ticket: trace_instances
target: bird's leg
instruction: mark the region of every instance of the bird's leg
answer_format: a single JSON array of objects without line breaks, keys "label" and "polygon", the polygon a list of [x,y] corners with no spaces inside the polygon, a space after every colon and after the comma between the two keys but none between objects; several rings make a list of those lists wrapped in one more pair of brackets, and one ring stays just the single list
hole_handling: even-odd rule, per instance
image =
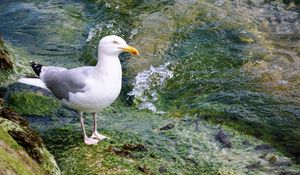
[{"label": "bird's leg", "polygon": [[84,143],[88,145],[93,145],[98,143],[98,140],[97,139],[89,138],[87,136],[85,131],[84,120],[83,116],[83,112],[80,112],[80,121],[83,132],[83,135]]},{"label": "bird's leg", "polygon": [[107,139],[109,138],[105,136],[98,133],[97,130],[97,118],[96,120],[97,116],[97,113],[95,112],[93,113],[94,125],[94,131],[91,137],[91,138],[101,140]]}]

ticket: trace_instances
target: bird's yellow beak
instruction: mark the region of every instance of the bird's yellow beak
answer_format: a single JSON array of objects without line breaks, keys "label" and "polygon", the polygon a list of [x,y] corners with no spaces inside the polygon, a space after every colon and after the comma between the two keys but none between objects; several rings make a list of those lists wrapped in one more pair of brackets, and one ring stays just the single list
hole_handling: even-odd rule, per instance
[{"label": "bird's yellow beak", "polygon": [[139,55],[139,53],[137,49],[131,46],[128,46],[124,48],[120,48],[124,51],[130,53],[133,55],[137,55],[135,56]]}]

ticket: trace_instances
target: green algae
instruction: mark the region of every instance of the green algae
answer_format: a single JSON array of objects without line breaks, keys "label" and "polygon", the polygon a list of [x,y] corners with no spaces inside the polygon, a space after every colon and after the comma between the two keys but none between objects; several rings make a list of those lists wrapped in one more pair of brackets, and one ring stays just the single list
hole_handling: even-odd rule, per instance
[{"label": "green algae", "polygon": [[[129,38],[130,31],[136,27],[138,33],[131,38],[134,45],[139,45],[145,53],[142,59],[135,59],[125,66],[132,70],[125,75],[132,78],[134,72],[138,72],[151,64],[160,64],[165,57],[173,59],[174,57],[180,59],[179,64],[174,70],[177,74],[175,78],[169,82],[166,89],[162,90],[160,97],[159,107],[168,109],[169,116],[182,118],[188,113],[192,115],[197,114],[215,123],[223,123],[236,129],[263,139],[269,141],[268,136],[272,135],[276,137],[282,130],[272,133],[282,126],[278,124],[271,128],[264,129],[265,124],[256,118],[260,117],[268,121],[267,125],[272,125],[276,122],[281,123],[280,119],[272,121],[267,110],[252,110],[258,106],[262,106],[266,103],[277,104],[277,100],[270,100],[268,96],[262,95],[266,101],[259,103],[261,94],[247,93],[251,90],[261,91],[256,81],[244,74],[243,68],[258,59],[268,60],[267,51],[256,51],[252,53],[246,48],[256,43],[256,38],[244,36],[242,29],[257,30],[252,25],[244,27],[243,18],[233,24],[229,22],[219,25],[219,19],[226,20],[227,13],[219,13],[221,10],[213,5],[205,2],[188,6],[177,2],[175,9],[173,2],[169,4],[148,2],[152,3],[153,9],[137,1],[129,1],[127,7],[125,1],[113,1],[106,15],[113,15],[105,20],[99,15],[104,22],[114,20],[112,28],[104,28],[91,42],[87,43],[83,56],[91,64],[95,64],[95,52],[99,37],[109,34],[119,34]],[[162,135],[160,139],[179,140],[185,138],[187,133],[202,141],[200,142],[189,138],[173,146],[174,142],[162,142],[170,147],[164,146],[157,137],[148,135],[152,130],[146,125],[156,120],[168,124],[158,118],[163,116],[154,117],[146,113],[140,113],[141,116],[137,116],[134,111],[130,112],[110,108],[106,115],[117,115],[117,119],[111,119],[107,117],[106,122],[114,127],[104,129],[104,133],[113,138],[123,137],[115,143],[105,142],[94,147],[87,147],[77,144],[81,142],[79,128],[57,128],[48,132],[54,136],[46,135],[47,145],[59,157],[61,166],[65,173],[78,174],[106,172],[110,173],[109,169],[113,169],[115,174],[135,174],[141,171],[158,173],[159,169],[165,169],[151,163],[120,156],[109,150],[110,146],[121,149],[123,144],[134,142],[146,144],[152,151],[150,155],[145,155],[145,159],[169,165],[167,174],[192,174],[196,172],[202,172],[202,174],[242,174],[239,169],[246,168],[245,163],[255,168],[256,163],[261,161],[259,156],[249,157],[244,155],[252,154],[253,150],[241,155],[237,154],[236,156],[246,157],[252,161],[243,162],[244,160],[235,161],[237,165],[243,166],[230,169],[233,163],[225,166],[223,162],[233,154],[223,156],[218,150],[210,149],[200,149],[195,145],[204,145],[211,148],[206,139],[212,139],[213,137],[203,139],[193,132],[189,132],[183,128],[188,126],[182,126],[181,130],[157,132]],[[199,36],[204,38],[200,43],[205,45],[197,49],[188,42],[196,43],[187,39],[191,33],[197,33],[198,27],[209,32],[204,32]],[[287,107],[282,115],[297,123],[297,104]],[[257,169],[243,174],[258,174],[262,172],[268,172],[260,163]],[[288,142],[298,148],[297,144],[293,144],[290,140],[297,140],[297,136],[290,138],[283,137],[282,144]],[[72,40],[72,36],[59,31],[64,37],[64,41],[68,42]],[[135,116],[135,118],[126,116],[123,120],[117,113],[124,113]],[[208,157],[196,157],[192,154],[204,154],[209,151]],[[186,40],[186,42],[178,42],[188,47],[175,46],[176,42]],[[139,125],[148,129],[140,134]],[[193,52],[197,52],[201,49],[208,52],[206,54],[201,51],[197,54],[189,54]],[[61,139],[54,137],[62,133],[65,137]],[[241,144],[237,144],[244,149],[253,149]],[[271,79],[274,74],[270,73],[264,77]],[[169,47],[170,55],[165,56],[164,53]],[[281,103],[281,108],[285,108],[288,102]],[[224,8],[230,8],[229,3],[225,2]],[[126,127],[120,126],[119,122],[125,122]],[[149,117],[150,120],[142,121],[143,117]],[[141,23],[137,21],[134,15],[141,19]],[[153,127],[159,129],[157,122]],[[96,161],[104,159],[100,155],[105,155],[104,161]],[[104,1],[98,1],[103,7]],[[177,31],[186,31],[177,35]],[[244,99],[250,96],[250,102]],[[139,9],[131,12],[130,8]],[[114,16],[116,11],[123,11]],[[239,137],[240,133],[232,132]],[[187,117],[186,121],[195,117]],[[288,121],[284,126],[289,127]],[[126,19],[124,23],[117,23]],[[188,25],[198,23],[192,27]],[[172,49],[180,51],[174,53]],[[255,139],[251,142],[260,142]],[[97,155],[91,155],[94,151]],[[188,159],[186,155],[193,157]],[[159,27],[160,31],[154,29]],[[164,150],[159,152],[158,148]],[[213,39],[216,35],[218,39]],[[261,55],[266,55],[263,59]],[[66,147],[63,142],[67,142]],[[191,144],[193,149],[189,149]],[[266,159],[271,159],[273,155]],[[266,160],[261,160],[266,164]],[[224,160],[215,160],[219,158]],[[213,154],[214,151],[219,153]],[[276,173],[280,173],[279,169]]]},{"label": "green algae", "polygon": [[[229,174],[277,174],[283,171],[298,172],[300,167],[296,165],[288,158],[283,155],[275,149],[266,150],[259,150],[255,148],[265,143],[253,137],[241,134],[225,126],[216,126],[207,122],[199,117],[182,116],[179,114],[178,118],[171,118],[167,115],[157,115],[144,111],[137,111],[133,110],[129,107],[124,107],[121,101],[117,103],[99,113],[99,117],[98,124],[100,133],[104,134],[111,139],[103,141],[93,146],[88,146],[83,144],[81,131],[79,121],[69,121],[67,124],[60,121],[33,121],[32,126],[40,131],[48,150],[54,155],[63,174],[99,174],[99,172],[106,174],[206,174],[220,174],[224,175]],[[229,136],[233,148],[226,148],[222,144],[215,140],[215,135],[221,130]],[[86,124],[88,135],[90,135],[92,120],[90,115],[86,115]],[[272,156],[276,156],[276,162],[271,165],[269,161]],[[251,165],[258,162],[259,166]]]},{"label": "green algae", "polygon": [[23,115],[36,115],[41,116],[50,115],[57,111],[60,106],[61,108],[60,102],[59,102],[53,98],[45,96],[41,94],[29,92],[16,92],[11,94],[8,101],[9,107],[13,109],[15,111]]},{"label": "green algae", "polygon": [[[170,174],[178,172],[177,165],[184,169],[180,173],[190,173],[194,171],[198,173],[211,174],[218,174],[223,175],[231,173],[235,175],[234,171],[217,164],[207,163],[203,160],[197,163],[197,167],[193,164],[189,166],[183,166],[181,162],[169,163],[170,160],[164,160],[164,155],[160,153],[146,144],[146,151],[134,151],[130,152],[122,150],[122,147],[127,144],[137,145],[138,144],[144,145],[145,143],[136,134],[132,133],[103,130],[103,133],[114,140],[104,141],[95,146],[88,146],[81,144],[81,136],[79,140],[77,136],[82,134],[71,129],[71,134],[67,132],[65,128],[60,128],[50,132],[44,138],[52,148],[48,148],[56,157],[61,168],[63,174],[83,174],[81,173],[97,174],[100,172],[106,174],[157,174],[162,173],[158,170],[162,167],[167,170],[163,173]],[[73,143],[73,147],[68,147],[69,145],[64,142],[64,146],[56,145],[52,143],[58,143],[58,137],[52,136],[53,132],[57,134],[58,130],[60,135],[68,135],[66,139],[69,140],[70,137],[77,141]],[[178,152],[179,154],[188,151],[188,146],[186,145],[181,148],[178,144],[178,150],[182,149],[183,152]]]},{"label": "green algae", "polygon": [[2,141],[11,146],[12,148],[17,149],[21,149],[21,147],[7,134],[8,133],[4,131],[3,128],[0,128],[0,137],[1,141]]}]

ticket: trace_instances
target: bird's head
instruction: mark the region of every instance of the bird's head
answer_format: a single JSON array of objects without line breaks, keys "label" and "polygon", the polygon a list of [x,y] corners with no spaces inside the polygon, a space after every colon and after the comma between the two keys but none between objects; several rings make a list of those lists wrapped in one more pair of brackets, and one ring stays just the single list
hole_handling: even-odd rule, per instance
[{"label": "bird's head", "polygon": [[139,53],[137,49],[128,45],[125,40],[118,36],[114,35],[110,35],[101,39],[99,43],[99,51],[103,54],[117,56],[122,52],[127,52],[132,54],[133,55],[139,55]]}]

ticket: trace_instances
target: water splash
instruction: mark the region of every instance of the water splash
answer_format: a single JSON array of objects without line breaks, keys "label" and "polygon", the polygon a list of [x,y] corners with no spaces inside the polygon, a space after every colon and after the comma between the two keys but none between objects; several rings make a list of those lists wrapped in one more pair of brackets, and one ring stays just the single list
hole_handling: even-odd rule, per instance
[{"label": "water splash", "polygon": [[86,40],[86,42],[90,42],[95,38],[99,38],[103,33],[101,32],[108,31],[111,33],[109,34],[115,34],[117,35],[121,33],[121,29],[117,27],[116,22],[115,20],[111,20],[107,22],[103,22],[98,24],[94,27],[90,28],[90,30],[88,36]]},{"label": "water splash", "polygon": [[168,62],[158,67],[155,67],[151,66],[150,69],[139,73],[138,74],[135,79],[134,86],[133,90],[127,94],[134,97],[136,99],[134,100],[139,109],[147,109],[155,113],[159,113],[161,114],[165,112],[161,111],[158,111],[155,105],[154,106],[154,102],[158,100],[158,95],[157,91],[159,88],[164,86],[165,82],[169,79],[173,77],[173,72],[168,69],[168,66],[172,63]]}]

